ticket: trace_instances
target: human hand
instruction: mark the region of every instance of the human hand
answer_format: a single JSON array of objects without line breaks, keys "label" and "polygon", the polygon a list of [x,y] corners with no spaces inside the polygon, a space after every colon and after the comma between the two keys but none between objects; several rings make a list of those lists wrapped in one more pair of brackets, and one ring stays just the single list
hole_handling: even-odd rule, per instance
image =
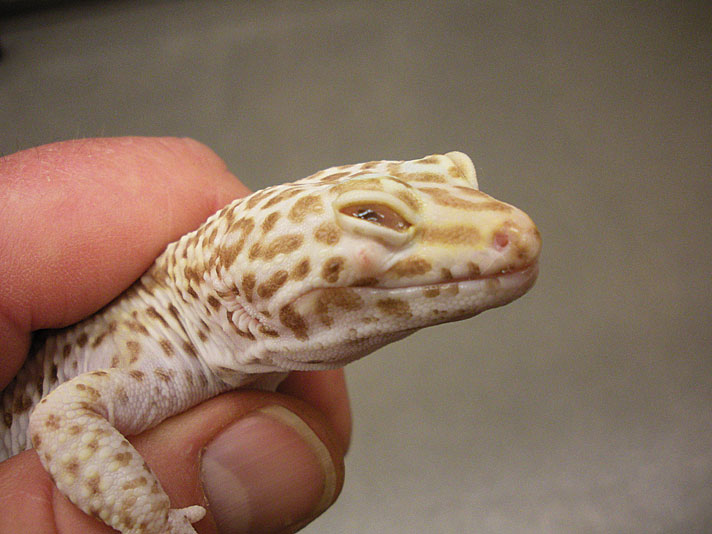
[{"label": "human hand", "polygon": [[[205,146],[190,140],[166,138],[82,139],[42,146],[0,158],[0,389],[9,383],[27,356],[33,330],[67,326],[100,309],[141,275],[167,244],[199,225],[209,214],[249,191],[228,172],[223,162]],[[145,432],[129,439],[156,473],[175,508],[201,503],[209,510],[206,518],[195,525],[199,532],[295,532],[328,507],[338,497],[343,481],[343,459],[350,437],[350,413],[342,371],[292,373],[276,392],[238,391],[218,396]],[[32,449],[0,463],[0,534],[22,532],[74,533],[105,533],[113,530],[80,511],[55,488]]]}]

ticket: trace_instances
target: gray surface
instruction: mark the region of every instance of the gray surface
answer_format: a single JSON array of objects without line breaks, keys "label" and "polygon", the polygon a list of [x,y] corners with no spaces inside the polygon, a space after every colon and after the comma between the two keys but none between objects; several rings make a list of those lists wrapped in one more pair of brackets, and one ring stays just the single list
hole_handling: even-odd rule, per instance
[{"label": "gray surface", "polygon": [[349,368],[356,432],[347,464],[347,482],[340,501],[305,533],[515,532],[638,533],[712,532],[712,360],[710,251],[712,247],[712,20],[704,3],[537,5],[459,2],[435,3],[368,2],[282,3],[143,2],[91,6],[16,17],[2,22],[3,60],[0,64],[0,152],[78,136],[141,134],[187,135],[209,144],[253,187],[301,176],[328,165],[379,158],[407,158],[460,148],[474,157],[483,190],[526,209],[541,227],[545,245],[540,281],[531,294],[515,304],[464,323],[426,330]]}]

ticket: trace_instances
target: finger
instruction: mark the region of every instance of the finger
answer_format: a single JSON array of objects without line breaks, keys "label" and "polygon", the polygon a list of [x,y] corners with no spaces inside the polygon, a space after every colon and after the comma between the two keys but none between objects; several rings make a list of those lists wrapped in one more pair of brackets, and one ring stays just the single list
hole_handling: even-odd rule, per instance
[{"label": "finger", "polygon": [[139,277],[166,245],[197,226],[211,214],[234,198],[249,192],[227,170],[223,161],[208,148],[192,140],[169,138],[113,138],[62,142],[23,151],[0,159],[0,290],[0,334],[4,347],[0,364],[0,387],[6,384],[27,354],[31,330],[71,324],[99,309]]},{"label": "finger", "polygon": [[[200,504],[208,508],[208,516],[196,525],[200,533],[214,534],[219,526],[222,532],[294,532],[326,509],[337,498],[343,483],[343,451],[336,435],[320,412],[296,399],[282,395],[255,391],[243,391],[222,395],[171,419],[131,440],[153,469],[170,497],[173,508]],[[0,508],[16,512],[0,525],[0,533],[25,531],[64,534],[71,532],[94,534],[113,532],[109,528],[81,512],[56,490],[33,452],[28,451],[0,464]]]},{"label": "finger", "polygon": [[322,412],[340,440],[340,444],[346,453],[351,440],[352,423],[349,400],[343,368],[326,371],[310,372],[292,372],[280,385],[277,391],[298,398],[313,406]]}]

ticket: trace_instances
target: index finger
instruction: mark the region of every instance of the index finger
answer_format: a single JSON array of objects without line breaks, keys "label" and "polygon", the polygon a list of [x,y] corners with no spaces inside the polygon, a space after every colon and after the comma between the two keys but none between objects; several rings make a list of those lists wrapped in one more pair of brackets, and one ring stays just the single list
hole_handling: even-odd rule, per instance
[{"label": "index finger", "polygon": [[27,355],[32,330],[61,327],[76,322],[102,307],[139,277],[168,243],[195,228],[211,214],[238,196],[243,196],[249,192],[227,169],[223,161],[204,145],[190,139],[129,137],[68,141],[45,145],[0,158],[0,307],[0,335],[3,351],[0,361],[0,388],[8,383]]}]

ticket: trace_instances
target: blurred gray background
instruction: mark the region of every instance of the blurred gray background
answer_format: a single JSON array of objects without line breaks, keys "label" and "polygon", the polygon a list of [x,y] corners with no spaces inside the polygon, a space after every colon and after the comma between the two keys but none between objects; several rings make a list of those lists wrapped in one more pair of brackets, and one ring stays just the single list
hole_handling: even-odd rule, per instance
[{"label": "blurred gray background", "polygon": [[347,459],[347,481],[339,503],[303,532],[411,533],[416,532],[537,533],[712,533],[712,231],[712,19],[707,2],[603,3],[432,2],[95,2],[18,12],[18,2],[4,2],[5,16],[0,22],[0,154],[67,138],[134,134],[191,136],[211,146],[252,189],[299,177],[330,165],[385,158],[408,159],[458,148],[474,159],[483,191],[527,210],[543,231],[544,249],[539,283],[524,299],[469,321],[425,330],[348,368],[355,419],[354,445]]}]

